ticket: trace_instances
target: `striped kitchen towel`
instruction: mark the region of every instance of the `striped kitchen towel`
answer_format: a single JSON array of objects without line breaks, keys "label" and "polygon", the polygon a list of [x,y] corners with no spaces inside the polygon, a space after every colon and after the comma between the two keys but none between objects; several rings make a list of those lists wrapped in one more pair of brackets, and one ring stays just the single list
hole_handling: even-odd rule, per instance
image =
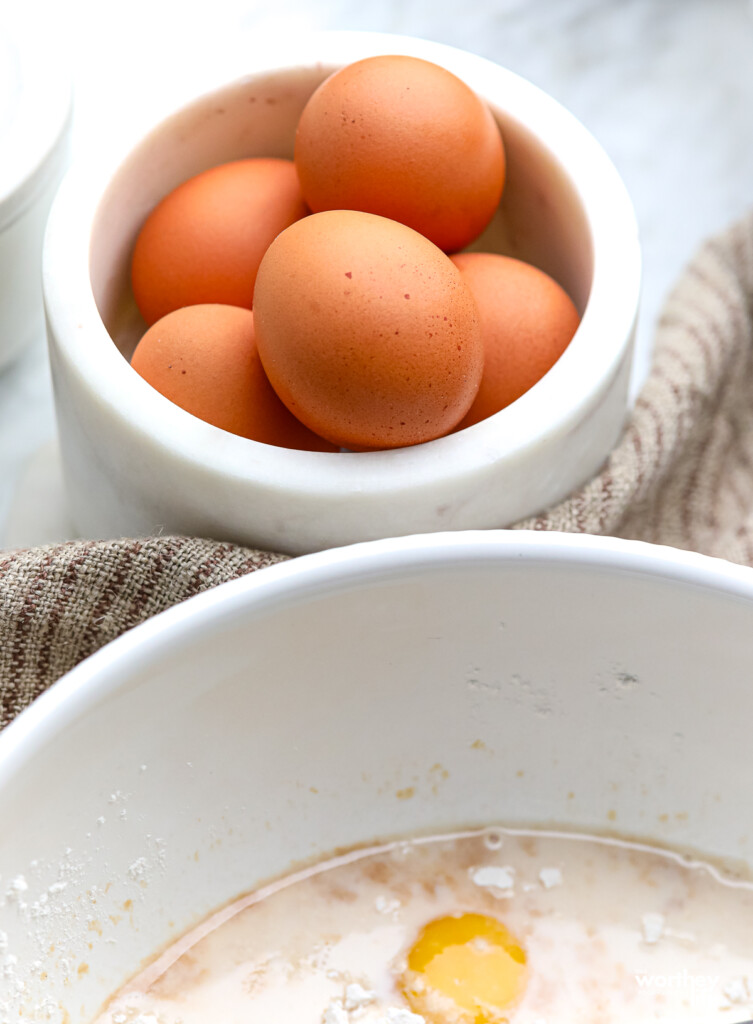
[{"label": "striped kitchen towel", "polygon": [[[545,513],[517,524],[515,528],[612,535],[670,545],[753,565],[753,214],[703,245],[668,297],[656,331],[653,366],[620,441],[597,476],[575,494]],[[65,671],[121,633],[162,610],[210,587],[282,560],[285,556],[187,536],[64,544],[0,554],[0,729]]]}]

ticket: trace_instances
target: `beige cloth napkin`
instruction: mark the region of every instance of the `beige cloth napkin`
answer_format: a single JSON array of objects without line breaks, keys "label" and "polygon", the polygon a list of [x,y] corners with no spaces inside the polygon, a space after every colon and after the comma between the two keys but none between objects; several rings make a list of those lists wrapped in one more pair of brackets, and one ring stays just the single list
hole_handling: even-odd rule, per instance
[{"label": "beige cloth napkin", "polygon": [[[703,245],[669,296],[656,331],[653,366],[621,440],[598,475],[582,489],[547,513],[515,525],[519,528],[612,535],[671,545],[753,565],[753,214]],[[64,672],[119,634],[158,612],[210,587],[281,560],[285,557],[203,539],[162,537],[149,539],[79,542],[0,554],[0,729]]]}]

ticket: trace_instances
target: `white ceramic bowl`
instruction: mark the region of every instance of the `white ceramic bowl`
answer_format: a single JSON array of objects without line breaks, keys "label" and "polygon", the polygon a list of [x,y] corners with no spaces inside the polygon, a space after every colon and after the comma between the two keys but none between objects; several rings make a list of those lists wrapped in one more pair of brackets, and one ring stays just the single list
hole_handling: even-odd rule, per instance
[{"label": "white ceramic bowl", "polygon": [[19,5],[7,5],[0,25],[0,368],[13,361],[30,344],[45,337],[41,282],[42,245],[47,216],[68,159],[71,119],[72,90],[69,72],[59,48],[41,32],[38,22],[31,24],[32,16]]},{"label": "white ceramic bowl", "polygon": [[[443,530],[500,527],[551,505],[593,474],[618,438],[625,418],[640,271],[636,223],[626,190],[608,157],[581,124],[551,98],[507,70],[478,57],[435,43],[366,33],[327,33],[268,46],[264,52],[225,60],[212,85],[195,80],[180,109],[102,163],[74,169],[60,191],[52,213],[46,243],[44,279],[52,367],[65,478],[74,522],[84,536],[110,536],[171,531],[210,536],[295,553],[379,537]],[[307,453],[268,446],[225,433],[190,416],[151,389],[126,363],[143,328],[127,283],[130,254],[141,223],[156,202],[181,181],[213,164],[252,154],[291,156],[297,118],[313,89],[336,67],[381,51],[413,54],[447,66],[487,99],[499,120],[507,146],[508,176],[501,208],[481,243],[536,263],[560,281],[583,313],[581,327],[557,365],[521,399],[489,420],[429,444],[387,452],[352,454]]]},{"label": "white ceramic bowl", "polygon": [[[17,958],[6,976],[7,1019],[89,1022],[103,1000],[157,951],[215,908],[300,862],[361,842],[495,823],[614,832],[752,865],[750,723],[753,718],[753,572],[705,557],[635,543],[594,538],[491,531],[380,541],[291,560],[203,594],[131,631],[68,674],[0,736],[0,930],[6,954]],[[438,786],[433,766],[440,763],[448,775]],[[415,790],[412,800],[396,797],[407,786]]]}]

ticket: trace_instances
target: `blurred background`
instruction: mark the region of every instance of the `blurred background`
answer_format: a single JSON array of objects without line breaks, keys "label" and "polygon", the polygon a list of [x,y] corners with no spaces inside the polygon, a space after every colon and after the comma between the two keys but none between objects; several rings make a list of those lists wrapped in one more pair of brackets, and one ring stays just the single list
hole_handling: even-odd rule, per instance
[{"label": "blurred background", "polygon": [[[148,118],[150,109],[178,78],[207,63],[221,67],[223,47],[258,46],[266,36],[332,29],[375,30],[423,37],[476,52],[517,72],[555,97],[586,125],[610,155],[624,179],[636,209],[644,255],[643,301],[638,330],[634,394],[648,371],[652,336],[664,296],[701,240],[722,229],[753,205],[753,6],[746,0],[322,0],[128,0],[0,0],[0,15],[13,15],[16,5],[66,62],[74,82],[73,161],[87,161],[123,126]],[[29,507],[61,503],[54,453],[55,422],[44,337],[40,336],[15,364],[0,373],[0,547],[47,540],[41,525],[26,526]],[[22,491],[26,502],[22,512],[15,504]]]}]

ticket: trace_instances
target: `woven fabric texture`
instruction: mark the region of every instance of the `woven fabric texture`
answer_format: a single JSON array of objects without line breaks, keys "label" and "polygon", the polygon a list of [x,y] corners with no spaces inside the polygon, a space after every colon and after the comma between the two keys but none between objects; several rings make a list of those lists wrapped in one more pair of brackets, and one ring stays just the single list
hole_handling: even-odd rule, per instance
[{"label": "woven fabric texture", "polygon": [[0,555],[0,729],[6,725],[53,682],[80,661],[133,626],[187,598],[222,583],[285,559],[283,555],[260,552],[222,543],[182,537],[155,538],[73,543],[29,549]]},{"label": "woven fabric texture", "polygon": [[518,523],[517,527],[618,536],[674,546],[753,566],[753,218],[752,214],[701,247],[666,300],[657,328],[651,372],[638,398],[623,437],[606,462],[601,472],[577,493],[543,515]]},{"label": "woven fabric texture", "polygon": [[[703,245],[668,298],[656,331],[653,365],[622,438],[597,476],[579,491],[544,514],[514,525],[518,528],[611,535],[671,545],[753,566],[753,215]],[[171,537],[82,542],[0,553],[0,729],[56,679],[107,642],[151,616],[210,587],[283,560],[285,556],[202,539]]]}]

